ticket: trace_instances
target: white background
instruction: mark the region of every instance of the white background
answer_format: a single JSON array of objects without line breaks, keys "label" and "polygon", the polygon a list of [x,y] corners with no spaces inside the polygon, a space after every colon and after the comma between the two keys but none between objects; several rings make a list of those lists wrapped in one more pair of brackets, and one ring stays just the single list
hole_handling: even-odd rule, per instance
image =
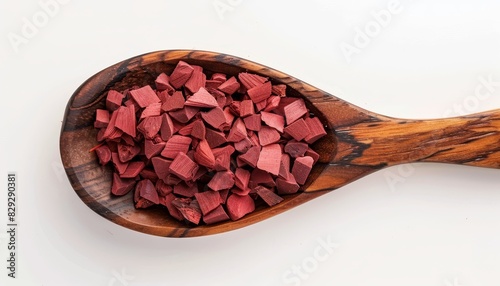
[{"label": "white background", "polygon": [[[382,170],[272,219],[235,231],[212,236],[186,239],[156,237],[129,230],[103,219],[83,204],[72,189],[62,169],[58,144],[60,128],[66,103],[76,88],[91,75],[121,60],[150,51],[179,48],[209,50],[240,56],[285,72],[366,109],[391,116],[409,118],[434,118],[472,113],[500,107],[500,1],[462,1],[400,0],[388,21],[378,24],[374,15],[388,7],[390,0],[358,1],[253,1],[247,0],[165,1],[69,1],[53,6],[49,17],[38,1],[3,0],[0,4],[0,90],[1,94],[0,203],[0,285],[390,285],[473,286],[500,285],[500,170],[438,164],[415,164]],[[6,195],[6,173],[15,170],[19,179],[18,202],[18,279],[7,278]],[[364,28],[372,29],[368,40],[354,42]],[[349,57],[345,56],[340,47],[348,45],[358,50]],[[320,247],[328,240],[336,244],[332,253]],[[38,24],[37,31],[27,31],[27,22]],[[17,36],[26,40],[16,44],[9,39]],[[299,266],[301,273],[291,272]],[[493,82],[485,87],[484,80]]]}]

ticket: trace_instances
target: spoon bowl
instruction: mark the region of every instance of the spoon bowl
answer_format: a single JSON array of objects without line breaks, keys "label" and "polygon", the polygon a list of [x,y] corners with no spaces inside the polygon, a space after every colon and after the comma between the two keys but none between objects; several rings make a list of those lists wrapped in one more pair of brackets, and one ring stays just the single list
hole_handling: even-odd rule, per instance
[{"label": "spoon bowl", "polygon": [[[170,237],[186,237],[208,235],[237,229],[263,220],[295,207],[375,171],[391,165],[414,162],[433,162],[452,163],[494,168],[500,168],[500,109],[456,118],[428,120],[413,120],[392,118],[362,109],[277,70],[237,57],[213,52],[186,50],[171,50],[154,52],[134,57],[111,66],[92,76],[79,87],[70,98],[66,108],[60,136],[60,152],[64,168],[75,192],[90,208],[103,217],[127,228],[154,235]],[[171,218],[164,208],[135,209],[132,200],[133,192],[121,197],[111,195],[112,167],[99,165],[94,153],[88,151],[99,143],[96,139],[97,131],[93,126],[96,109],[104,108],[107,91],[112,89],[120,91],[136,86],[151,85],[160,73],[171,73],[180,59],[190,64],[202,66],[207,76],[217,72],[234,75],[245,71],[267,77],[275,84],[286,84],[287,96],[302,97],[308,107],[324,124],[328,134],[310,147],[321,155],[300,193],[285,196],[283,202],[272,207],[257,206],[256,211],[236,221],[228,221],[210,225],[192,226]]]}]

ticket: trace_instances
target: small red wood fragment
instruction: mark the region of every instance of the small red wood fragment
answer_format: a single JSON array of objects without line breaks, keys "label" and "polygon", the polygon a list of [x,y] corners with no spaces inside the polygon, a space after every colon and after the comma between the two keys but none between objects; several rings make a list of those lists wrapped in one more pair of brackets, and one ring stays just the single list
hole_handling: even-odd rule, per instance
[{"label": "small red wood fragment", "polygon": [[122,162],[127,162],[131,160],[137,155],[140,153],[141,149],[139,146],[135,145],[122,144],[118,144],[117,147],[119,148],[117,148],[119,159]]},{"label": "small red wood fragment", "polygon": [[240,107],[241,101],[234,100],[228,105],[231,111],[235,116],[239,117],[240,115]]},{"label": "small red wood fragment", "polygon": [[278,194],[283,194],[281,195],[297,193],[300,187],[297,183],[294,176],[290,173],[288,177],[289,178],[282,178],[280,177],[276,179],[276,186]]},{"label": "small red wood fragment", "polygon": [[220,96],[216,97],[216,99],[217,102],[219,107],[223,109],[226,105],[227,99],[225,96]]},{"label": "small red wood fragment", "polygon": [[105,165],[109,162],[111,161],[111,152],[110,148],[106,145],[101,145],[94,149],[94,150],[99,160],[99,162],[101,165]]},{"label": "small red wood fragment", "polygon": [[195,224],[199,224],[202,214],[198,204],[195,200],[193,200],[182,198],[177,198],[172,201],[172,203],[179,211],[186,220]]},{"label": "small red wood fragment", "polygon": [[177,121],[181,123],[187,123],[190,119],[194,117],[199,110],[199,108],[189,106],[185,106],[184,108],[178,110],[172,111],[169,112],[169,115]]},{"label": "small red wood fragment", "polygon": [[241,153],[245,153],[253,146],[254,146],[253,142],[248,138],[250,137],[245,137],[244,139],[238,142],[234,143],[234,147],[236,150],[237,151]]},{"label": "small red wood fragment", "polygon": [[156,187],[156,183],[158,180],[158,176],[154,170],[147,167],[146,167],[139,173],[139,177],[142,179],[148,179],[152,181],[155,185]]},{"label": "small red wood fragment", "polygon": [[181,152],[177,154],[177,155],[172,162],[169,168],[169,171],[177,176],[181,179],[185,181],[191,180],[198,169],[198,165],[189,158],[186,154]]},{"label": "small red wood fragment", "polygon": [[156,103],[161,102],[159,98],[153,89],[148,85],[147,85],[140,88],[132,90],[130,90],[130,93],[135,102],[142,108],[144,108],[153,103]]},{"label": "small red wood fragment", "polygon": [[232,124],[235,117],[233,113],[231,111],[229,107],[225,107],[223,110],[226,121],[226,125],[230,127]]},{"label": "small red wood fragment", "polygon": [[195,150],[194,155],[194,161],[200,165],[204,166],[208,168],[213,169],[215,165],[215,157],[211,149],[206,140],[201,140]]},{"label": "small red wood fragment", "polygon": [[[105,138],[103,136],[106,130],[106,128],[103,128],[99,129],[99,130],[96,136],[97,141],[100,142],[104,141]],[[95,148],[94,146],[93,148]],[[92,151],[91,149],[90,151]]]},{"label": "small red wood fragment", "polygon": [[153,139],[158,133],[159,132],[162,125],[162,116],[154,116],[150,117],[147,117],[140,121],[140,122],[137,126],[137,130],[141,133],[143,134],[146,139]]},{"label": "small red wood fragment", "polygon": [[[309,115],[303,99],[285,97],[287,87],[283,84],[273,85],[264,77],[255,74],[241,73],[228,79],[225,74],[214,73],[208,81],[201,67],[180,61],[171,75],[163,73],[156,78],[153,86],[135,86],[122,92],[109,91],[106,98],[106,109],[96,110],[95,126],[100,144],[93,148],[102,165],[111,160],[115,169],[112,193],[125,192],[135,186],[134,200],[136,208],[145,208],[157,204],[165,205],[172,217],[198,224],[203,216],[204,223],[213,223],[224,220],[240,218],[255,208],[254,200],[260,197],[269,205],[274,205],[283,200],[274,192],[275,188],[279,194],[295,193],[306,180],[314,164],[320,156],[307,145],[327,134],[319,119]],[[157,197],[141,194],[141,189],[151,189],[152,183]],[[144,186],[137,187],[137,182]]]},{"label": "small red wood fragment", "polygon": [[251,173],[249,184],[249,187],[252,189],[259,185],[263,185],[271,188],[275,186],[275,182],[272,176],[269,172],[258,169],[253,169]]},{"label": "small red wood fragment", "polygon": [[[155,186],[159,196],[162,197],[166,196],[171,193],[173,192],[173,187],[170,185],[166,184],[163,180],[160,179],[156,181]],[[161,202],[160,203],[161,205]]]},{"label": "small red wood fragment", "polygon": [[206,134],[206,130],[205,126],[201,120],[195,120],[193,123],[191,133],[190,133],[192,137],[202,140],[205,139]]},{"label": "small red wood fragment", "polygon": [[242,168],[236,168],[235,173],[235,186],[242,190],[243,190],[247,189],[250,178],[251,173],[247,170]]},{"label": "small red wood fragment", "polygon": [[187,63],[183,61],[179,61],[175,68],[170,76],[170,83],[174,88],[178,89],[186,83],[191,76],[194,70],[192,66]]},{"label": "small red wood fragment", "polygon": [[224,189],[226,190],[221,190],[216,193],[219,193],[220,197],[220,202],[221,204],[225,204],[227,200],[230,190],[228,189]]},{"label": "small red wood fragment", "polygon": [[266,99],[255,103],[255,108],[257,112],[259,112],[263,110],[264,110],[267,105],[267,99]]},{"label": "small red wood fragment", "polygon": [[135,203],[135,208],[139,209],[144,208],[148,208],[156,204],[144,198],[140,197],[138,197],[137,201]]},{"label": "small red wood fragment", "polygon": [[304,156],[305,153],[309,147],[307,143],[302,142],[298,142],[294,140],[289,140],[286,144],[284,148],[284,152],[289,154],[291,157],[295,158]]},{"label": "small red wood fragment", "polygon": [[268,79],[264,77],[254,74],[242,72],[238,74],[238,78],[242,85],[248,90],[256,86],[258,86],[264,84]]},{"label": "small red wood fragment", "polygon": [[165,113],[161,115],[161,122],[160,133],[162,140],[167,141],[173,136],[174,132],[174,125],[171,118],[170,117],[167,113]]},{"label": "small red wood fragment", "polygon": [[146,180],[140,180],[136,185],[135,190],[139,195],[139,197],[145,199],[154,204],[159,204],[159,199],[158,194],[154,185],[150,180],[144,179]]},{"label": "small red wood fragment", "polygon": [[284,153],[281,157],[280,164],[279,177],[284,178],[286,179],[290,173],[290,157],[288,154]]},{"label": "small red wood fragment", "polygon": [[298,99],[284,107],[284,111],[287,125],[289,125],[293,123],[293,122],[301,117],[307,113],[307,108],[303,100],[304,99]]},{"label": "small red wood fragment", "polygon": [[158,103],[153,103],[146,107],[142,112],[140,118],[141,119],[148,117],[155,116],[159,116],[161,112],[161,107],[162,103],[160,102],[156,102]]},{"label": "small red wood fragment", "polygon": [[190,198],[194,196],[195,196],[196,193],[198,193],[198,186],[195,184],[194,184],[190,186],[185,183],[186,182],[182,182],[173,186],[173,193],[179,195]]},{"label": "small red wood fragment", "polygon": [[162,110],[167,112],[181,109],[184,107],[185,99],[181,91],[176,91],[170,96],[166,97],[166,99],[163,103],[161,107]]},{"label": "small red wood fragment", "polygon": [[240,102],[239,113],[240,117],[246,117],[250,115],[255,114],[254,104],[253,104],[252,100],[244,100]]},{"label": "small red wood fragment", "polygon": [[[171,94],[169,94],[166,90],[164,91],[157,91],[159,90],[156,91],[158,98],[159,98],[162,105],[163,107],[163,104],[167,101],[170,96],[171,98]],[[173,92],[172,93],[173,95]]]},{"label": "small red wood fragment", "polygon": [[226,124],[226,118],[223,111],[220,107],[219,108],[218,106],[206,112],[200,112],[202,119],[208,124],[214,128],[219,129],[225,122]]},{"label": "small red wood fragment", "polygon": [[204,191],[206,192],[199,192],[194,194],[195,197],[198,202],[203,215],[205,216],[210,212],[220,206],[220,196],[218,192],[208,191]]},{"label": "small red wood fragment", "polygon": [[131,191],[134,187],[136,183],[137,182],[133,179],[128,179],[120,178],[120,177],[117,173],[113,173],[113,179],[111,188],[111,192],[113,195],[120,196],[124,195]]},{"label": "small red wood fragment", "polygon": [[114,152],[112,152],[111,157],[111,162],[112,162],[115,169],[118,173],[120,175],[122,175],[126,170],[129,163],[128,162],[124,163],[119,160],[119,158],[118,153]]},{"label": "small red wood fragment", "polygon": [[216,80],[206,80],[205,83],[205,87],[208,89],[217,89],[221,84],[221,82]]},{"label": "small red wood fragment", "polygon": [[248,130],[257,131],[259,131],[261,127],[261,114],[253,114],[243,119],[245,125]]},{"label": "small red wood fragment", "polygon": [[193,71],[189,79],[186,81],[185,86],[191,93],[196,93],[201,87],[205,87],[206,81],[206,76],[203,72],[203,71],[202,67],[194,65],[193,66]]},{"label": "small red wood fragment", "polygon": [[298,184],[303,185],[307,179],[312,168],[313,164],[314,161],[312,157],[308,156],[303,156],[305,157],[300,157],[295,159],[292,169],[292,173],[294,176]]},{"label": "small red wood fragment", "polygon": [[251,193],[252,190],[248,187],[242,190],[243,189],[237,188],[236,187],[231,189],[231,193],[236,194],[241,196],[245,196]]},{"label": "small red wood fragment", "polygon": [[201,88],[186,100],[185,103],[186,106],[190,106],[202,108],[210,108],[217,107],[219,106],[215,98],[203,87],[201,87]]},{"label": "small red wood fragment", "polygon": [[[140,180],[135,186],[134,197],[135,207],[139,209],[143,208],[147,208],[156,204],[146,198],[142,197],[142,195],[145,195],[154,199],[154,196],[150,190],[150,186],[146,182],[149,180]],[[156,196],[159,196],[158,195],[155,189]],[[158,201],[159,203],[159,199],[158,197]]]},{"label": "small red wood fragment", "polygon": [[262,111],[260,112],[262,121],[267,125],[274,128],[281,133],[283,133],[285,124],[285,119],[282,115],[266,111]]},{"label": "small red wood fragment", "polygon": [[125,96],[121,93],[115,90],[109,90],[107,94],[106,101],[106,109],[112,112],[119,108],[122,104],[122,102]]},{"label": "small red wood fragment", "polygon": [[165,205],[163,206],[167,207],[169,214],[176,219],[180,221],[183,220],[183,216],[182,215],[179,211],[172,203],[176,198],[174,194],[170,193],[165,196],[160,196],[159,199],[160,204]]},{"label": "small red wood fragment", "polygon": [[253,212],[255,209],[255,204],[253,199],[248,195],[244,196],[240,196],[235,194],[233,194],[228,197],[226,204],[228,212],[230,217],[233,221],[237,220],[241,218],[247,214]]},{"label": "small red wood fragment", "polygon": [[218,88],[218,90],[219,90],[230,96],[231,95],[235,93],[240,87],[240,85],[236,79],[235,77],[231,77],[226,81],[221,84]]},{"label": "small red wood fragment", "polygon": [[194,182],[199,180],[206,175],[208,171],[207,168],[203,167],[204,166],[199,166],[198,170],[197,171],[193,177],[192,180]]},{"label": "small red wood fragment", "polygon": [[219,156],[217,155],[224,153],[231,155],[233,152],[234,154],[235,149],[234,147],[230,145],[225,145],[227,146],[217,148],[213,148],[212,151],[215,156]]},{"label": "small red wood fragment", "polygon": [[242,140],[247,137],[247,132],[243,121],[241,118],[237,118],[234,122],[227,137],[227,141],[232,142],[238,142]]},{"label": "small red wood fragment", "polygon": [[272,93],[280,97],[282,97],[286,96],[286,85],[282,84],[272,85]]},{"label": "small red wood fragment", "polygon": [[116,117],[115,127],[121,130],[125,133],[133,137],[137,136],[136,135],[136,124],[135,107],[136,106],[132,105],[127,107],[123,106],[119,107],[116,111],[117,114]]},{"label": "small red wood fragment", "polygon": [[188,124],[183,126],[179,129],[177,133],[180,135],[187,136],[191,135],[191,133],[193,129],[194,123],[200,120],[196,120],[194,121],[193,121]]},{"label": "small red wood fragment", "polygon": [[260,102],[267,99],[271,94],[271,82],[267,82],[260,85],[248,89],[247,93],[253,102],[256,103]]},{"label": "small red wood fragment", "polygon": [[292,137],[296,140],[299,141],[303,139],[310,134],[309,128],[304,119],[301,118],[284,128],[284,132]]},{"label": "small red wood fragment", "polygon": [[146,139],[144,145],[144,153],[147,159],[150,159],[155,156],[161,153],[164,148],[166,143],[164,142],[155,143],[153,140],[150,140]]},{"label": "small red wood fragment", "polygon": [[230,158],[231,154],[236,150],[231,145],[227,145],[227,146],[219,148],[212,149],[212,151],[215,157],[215,162],[214,169],[217,171],[222,171],[229,170],[230,166]]},{"label": "small red wood fragment", "polygon": [[133,98],[130,97],[132,96],[128,96],[129,100],[128,98],[123,104],[124,106],[128,107],[132,105],[134,105],[134,107],[136,111],[141,109],[141,108]]},{"label": "small red wood fragment", "polygon": [[215,157],[215,163],[214,168],[216,171],[220,171],[229,170],[231,161],[230,154],[228,153],[221,153]]},{"label": "small red wood fragment", "polygon": [[192,139],[188,137],[179,135],[173,135],[166,143],[165,147],[161,153],[161,156],[172,159],[176,158],[179,153],[183,153],[185,155],[189,150],[190,145],[192,141]]},{"label": "small red wood fragment", "polygon": [[280,115],[285,116],[284,108],[288,105],[298,100],[299,100],[299,98],[293,97],[281,97],[278,106],[272,111],[275,113]]},{"label": "small red wood fragment", "polygon": [[281,100],[281,97],[273,95],[266,99],[266,105],[264,109],[263,109],[264,111],[269,112],[274,110],[278,107]]},{"label": "small red wood fragment", "polygon": [[121,174],[120,175],[121,178],[134,178],[138,176],[141,171],[145,168],[145,163],[141,161],[131,161],[133,162],[129,162],[125,171]]},{"label": "small red wood fragment", "polygon": [[258,186],[254,189],[259,197],[264,200],[265,203],[269,206],[273,206],[283,201],[284,200],[283,198],[279,196],[271,190],[262,186]]},{"label": "small red wood fragment", "polygon": [[250,131],[248,133],[249,138],[252,143],[252,146],[260,146],[260,144],[258,136],[256,132]]},{"label": "small red wood fragment", "polygon": [[219,106],[220,107],[222,108],[224,106],[221,106],[222,101],[221,102],[218,101],[219,99],[223,100],[225,104],[226,98],[226,94],[223,92],[217,89],[206,87],[207,90],[218,102]]},{"label": "small red wood fragment", "polygon": [[226,138],[223,132],[216,131],[209,128],[206,128],[206,139],[210,147],[213,148],[217,147],[227,142]]},{"label": "small red wood fragment", "polygon": [[240,160],[246,163],[253,168],[255,168],[257,165],[258,161],[260,157],[260,146],[255,146],[253,147],[252,147],[245,153],[237,157],[240,159]]},{"label": "small red wood fragment", "polygon": [[213,73],[210,79],[215,81],[219,81],[217,82],[221,83],[225,82],[227,77],[226,74],[220,73]]},{"label": "small red wood fragment", "polygon": [[[136,207],[139,208],[144,208],[148,207],[152,205],[159,204],[160,202],[158,195],[158,192],[156,192],[156,189],[153,183],[149,180],[140,180],[135,186],[135,193],[139,194],[133,197],[138,197],[138,200],[136,200]],[[146,200],[148,201],[143,201]]]},{"label": "small red wood fragment", "polygon": [[97,128],[106,128],[109,123],[110,118],[110,114],[108,110],[102,109],[96,109],[96,119],[94,123],[94,127]]},{"label": "small red wood fragment", "polygon": [[184,125],[184,123],[181,123],[173,119],[176,119],[172,117],[171,117],[173,124],[173,134],[176,134]]},{"label": "small red wood fragment", "polygon": [[172,94],[175,90],[170,84],[170,80],[169,76],[164,73],[161,73],[155,80],[155,85],[157,90],[162,91],[164,91],[169,94]]},{"label": "small red wood fragment", "polygon": [[[212,211],[203,216],[203,221],[207,224],[214,224],[220,222],[225,221],[230,219],[224,209],[221,205],[219,205]],[[201,203],[200,206],[201,208]]]},{"label": "small red wood fragment", "polygon": [[[190,159],[194,161],[194,156],[195,150],[191,149],[190,148],[186,154]],[[196,141],[193,141],[193,148],[196,148],[197,144],[198,146],[198,141],[194,142]]]},{"label": "small red wood fragment", "polygon": [[123,135],[123,131],[115,127],[112,132],[106,139],[109,141],[107,142],[113,141],[117,142],[120,141],[120,140]]},{"label": "small red wood fragment", "polygon": [[277,144],[270,144],[262,147],[257,164],[257,168],[261,170],[266,171],[274,175],[278,175],[279,173],[280,162],[281,154],[281,147]]},{"label": "small red wood fragment", "polygon": [[320,156],[319,154],[310,148],[307,148],[309,149],[305,152],[305,156],[309,156],[313,158],[314,162],[315,165],[318,160],[319,160]]},{"label": "small red wood fragment", "polygon": [[169,169],[172,162],[172,160],[169,160],[158,156],[151,159],[151,162],[155,171],[158,176],[158,178],[164,181],[168,178],[167,177],[170,173]]},{"label": "small red wood fragment", "polygon": [[165,180],[165,183],[171,185],[176,185],[183,181],[183,180],[178,177],[177,176],[173,174],[169,174]]},{"label": "small red wood fragment", "polygon": [[162,201],[162,197],[164,197],[172,193],[173,191],[173,186],[166,184],[163,180],[159,179],[158,179],[155,184],[155,187],[159,196],[160,200],[159,204],[163,204]]},{"label": "small red wood fragment", "polygon": [[278,142],[280,139],[280,135],[276,130],[276,129],[266,126],[262,126],[258,134],[259,141],[261,146],[265,146]]},{"label": "small red wood fragment", "polygon": [[229,171],[220,171],[216,173],[210,181],[207,186],[212,190],[214,191],[218,191],[231,188],[234,184],[234,175],[231,171],[227,170]]},{"label": "small red wood fragment", "polygon": [[236,166],[239,167],[244,167],[248,165],[245,161],[241,160],[239,156],[237,157],[236,158]]},{"label": "small red wood fragment", "polygon": [[308,127],[309,133],[304,139],[307,143],[311,144],[315,142],[322,137],[326,135],[326,132],[324,127],[320,120],[316,117],[309,118],[309,117],[305,119],[305,123],[306,123]]}]

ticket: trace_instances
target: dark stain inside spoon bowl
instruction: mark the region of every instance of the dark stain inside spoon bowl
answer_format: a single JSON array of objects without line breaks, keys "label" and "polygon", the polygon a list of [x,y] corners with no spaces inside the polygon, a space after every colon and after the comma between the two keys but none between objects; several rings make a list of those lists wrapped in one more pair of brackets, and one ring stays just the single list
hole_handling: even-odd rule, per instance
[{"label": "dark stain inside spoon bowl", "polygon": [[[60,148],[63,164],[73,188],[81,199],[92,209],[100,215],[122,226],[149,234],[174,237],[195,236],[218,233],[242,227],[262,220],[322,195],[324,191],[307,192],[308,188],[312,182],[316,181],[335,156],[337,149],[337,138],[328,118],[316,106],[314,102],[328,99],[326,94],[290,76],[262,65],[232,56],[211,52],[178,50],[154,52],[129,59],[112,66],[96,74],[83,83],[75,92],[68,103],[61,132]],[[314,167],[303,188],[306,192],[286,196],[283,202],[273,207],[258,205],[256,211],[237,221],[228,221],[212,225],[193,226],[171,218],[165,208],[155,207],[147,209],[135,209],[132,200],[133,191],[122,197],[115,197],[110,192],[112,177],[111,166],[100,166],[94,153],[88,151],[98,143],[96,139],[97,130],[93,128],[96,109],[105,108],[105,97],[109,90],[123,91],[134,86],[154,85],[154,81],[159,74],[163,72],[168,74],[172,72],[179,60],[202,67],[207,75],[217,72],[233,75],[243,72],[255,73],[269,78],[273,84],[287,84],[287,96],[304,98],[308,109],[324,123],[327,135],[313,144],[311,148],[320,154],[320,159]]]}]

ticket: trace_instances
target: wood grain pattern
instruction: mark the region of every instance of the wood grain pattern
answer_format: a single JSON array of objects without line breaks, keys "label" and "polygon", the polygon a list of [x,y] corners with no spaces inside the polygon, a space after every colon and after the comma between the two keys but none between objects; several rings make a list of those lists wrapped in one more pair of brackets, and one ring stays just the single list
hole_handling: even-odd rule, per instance
[{"label": "wood grain pattern", "polygon": [[[423,162],[449,163],[492,168],[500,168],[500,110],[494,110],[460,117],[428,120],[412,120],[392,118],[364,111],[365,116],[369,114],[371,118],[356,122],[355,118],[351,123],[339,122],[329,116],[334,113],[334,108],[322,103],[316,103],[316,107],[326,115],[337,137],[337,151],[334,158],[326,168],[322,171],[321,178],[311,183],[306,191],[324,190],[326,188],[337,188],[358,178],[385,167],[404,163]],[[347,168],[349,174],[344,174]]]},{"label": "wood grain pattern", "polygon": [[[500,168],[500,110],[458,118],[430,120],[408,120],[389,118],[357,107],[288,75],[265,66],[232,56],[211,52],[182,50],[154,52],[131,58],[103,70],[90,78],[77,89],[68,102],[61,131],[60,142],[61,158],[68,177],[76,193],[93,210],[100,215],[127,228],[154,235],[174,237],[200,236],[228,231],[252,224],[288,210],[384,167],[408,162],[443,162],[495,168]],[[247,71],[269,77],[273,82],[287,84],[287,95],[306,98],[308,107],[322,120],[329,134],[312,146],[321,156],[319,162],[313,169],[306,185],[305,192],[286,197],[285,201],[271,208],[259,206],[255,212],[235,222],[225,222],[210,226],[192,227],[170,218],[165,209],[159,208],[136,210],[133,205],[131,193],[123,197],[115,197],[110,194],[111,168],[98,165],[95,155],[87,151],[97,144],[93,124],[96,108],[103,108],[107,91],[113,89],[121,91],[135,85],[153,84],[155,78],[162,72],[170,73],[179,60],[202,66],[207,73],[221,72],[234,75],[240,72]]]}]

